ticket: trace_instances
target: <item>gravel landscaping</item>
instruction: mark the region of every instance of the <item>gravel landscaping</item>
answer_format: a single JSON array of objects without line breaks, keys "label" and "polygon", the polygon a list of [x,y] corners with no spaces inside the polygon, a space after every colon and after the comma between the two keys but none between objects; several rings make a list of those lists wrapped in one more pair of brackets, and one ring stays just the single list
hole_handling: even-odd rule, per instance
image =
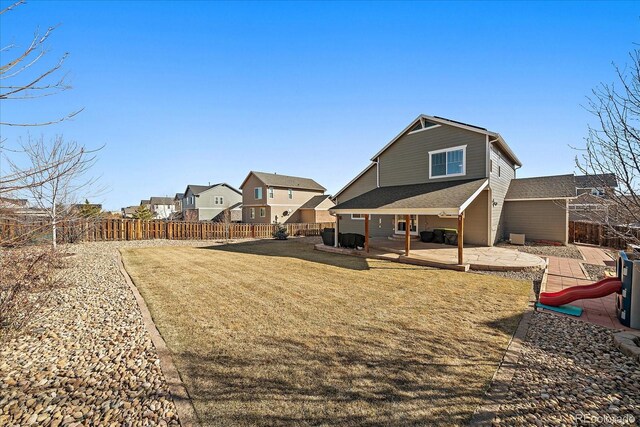
[{"label": "gravel landscaping", "polygon": [[120,274],[116,260],[117,247],[206,245],[214,242],[189,242],[159,240],[155,241],[129,242],[88,243],[69,246],[67,250],[76,254],[68,258],[69,267],[63,270],[68,286],[57,291],[51,301],[52,310],[35,321],[31,328],[5,343],[0,347],[0,426],[42,425],[48,426],[69,425],[111,425],[115,426],[178,425],[176,410],[168,395],[167,387],[156,352],[145,329],[139,310],[128,286]]},{"label": "gravel landscaping", "polygon": [[608,277],[607,272],[611,272],[615,273],[615,267],[602,266],[584,263],[583,266],[591,279],[595,281],[603,278]]},{"label": "gravel landscaping", "polygon": [[471,270],[470,273],[493,275],[510,279],[519,280],[524,280],[530,282],[534,280],[542,280],[544,269],[526,269],[519,271],[503,271],[481,270]]},{"label": "gravel landscaping", "polygon": [[613,346],[612,330],[560,316],[537,312],[533,316],[516,370],[503,404],[493,422],[495,426],[608,425],[636,425],[640,417],[640,365],[630,357],[624,355]]},{"label": "gravel landscaping", "polygon": [[528,242],[523,246],[517,245],[512,245],[507,242],[501,242],[495,246],[519,250],[519,251],[542,256],[551,256],[565,258],[583,259],[583,258],[579,250],[576,246],[571,244],[564,246],[545,245]]}]

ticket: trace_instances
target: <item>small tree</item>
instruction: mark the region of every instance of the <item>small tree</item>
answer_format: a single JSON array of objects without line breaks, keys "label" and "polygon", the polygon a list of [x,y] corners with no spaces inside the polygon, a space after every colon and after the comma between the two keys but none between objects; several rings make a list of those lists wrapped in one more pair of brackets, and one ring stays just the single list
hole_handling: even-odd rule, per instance
[{"label": "small tree", "polygon": [[95,204],[91,204],[87,198],[85,201],[78,209],[78,215],[83,218],[87,219],[100,217],[102,214],[102,210],[99,206]]},{"label": "small tree", "polygon": [[272,235],[276,240],[285,240],[287,239],[289,235],[285,226],[280,223],[275,223],[276,228]]},{"label": "small tree", "polygon": [[134,219],[149,220],[153,219],[153,214],[148,207],[144,205],[140,205],[132,215]]},{"label": "small tree", "polygon": [[[616,176],[618,186],[609,196],[609,200],[601,203],[613,203],[617,211],[618,223],[614,224],[609,218],[606,219],[609,233],[630,243],[639,244],[640,240],[633,226],[640,226],[640,50],[636,49],[629,54],[631,61],[627,67],[621,68],[614,65],[617,83],[607,84],[603,83],[593,90],[588,100],[588,110],[597,118],[597,124],[589,128],[585,147],[582,154],[576,157],[577,168],[584,174],[592,176],[594,181],[604,180],[603,174],[612,174]],[[606,182],[601,182],[603,188],[607,187]]]},{"label": "small tree", "polygon": [[[73,206],[81,193],[91,192],[96,179],[87,178],[86,174],[96,161],[96,151],[101,149],[91,151],[73,141],[69,142],[65,141],[62,136],[57,136],[48,145],[41,136],[37,141],[30,138],[27,143],[22,145],[22,151],[26,154],[32,173],[22,177],[21,182],[23,189],[39,209],[46,213],[52,235],[52,244],[55,250],[57,246],[57,232],[59,223],[65,220],[72,219],[77,213]],[[15,175],[19,175],[23,171],[16,163],[9,161]]]}]

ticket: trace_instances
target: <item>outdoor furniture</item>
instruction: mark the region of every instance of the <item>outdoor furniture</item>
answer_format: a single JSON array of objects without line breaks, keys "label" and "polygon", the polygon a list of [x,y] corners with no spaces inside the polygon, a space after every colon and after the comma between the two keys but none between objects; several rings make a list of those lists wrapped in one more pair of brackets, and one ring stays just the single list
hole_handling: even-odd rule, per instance
[{"label": "outdoor furniture", "polygon": [[324,245],[330,246],[334,246],[335,244],[335,229],[333,228],[324,228],[321,234],[322,240]]},{"label": "outdoor furniture", "polygon": [[365,240],[365,236],[360,234],[352,233],[339,233],[339,242],[341,247],[356,249],[359,247],[364,247]]},{"label": "outdoor furniture", "polygon": [[420,232],[420,237],[422,242],[432,242],[434,241],[435,233],[432,231],[424,231]]}]

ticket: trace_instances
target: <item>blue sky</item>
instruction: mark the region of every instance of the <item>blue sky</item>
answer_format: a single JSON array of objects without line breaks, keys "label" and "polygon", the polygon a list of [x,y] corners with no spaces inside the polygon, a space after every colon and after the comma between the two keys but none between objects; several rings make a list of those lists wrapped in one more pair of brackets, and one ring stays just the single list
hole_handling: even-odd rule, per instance
[{"label": "blue sky", "polygon": [[[524,163],[520,177],[574,172],[575,151],[568,146],[582,144],[592,118],[584,109],[585,97],[598,82],[614,80],[612,61],[624,64],[634,43],[640,42],[640,3],[463,3],[334,3],[100,2],[32,1],[1,17],[1,44],[27,45],[35,29],[60,24],[48,42],[48,64],[67,51],[71,54],[64,66],[74,89],[46,99],[2,102],[2,120],[47,120],[84,107],[84,111],[71,122],[28,130],[33,135],[48,138],[60,134],[93,148],[105,144],[94,172],[110,190],[99,199],[110,210],[137,203],[144,197],[176,194],[190,183],[227,182],[238,187],[250,169],[311,177],[334,193],[366,166],[373,155],[420,113],[442,116],[499,131]],[[1,135],[12,144],[28,134],[25,128],[4,128]]]}]

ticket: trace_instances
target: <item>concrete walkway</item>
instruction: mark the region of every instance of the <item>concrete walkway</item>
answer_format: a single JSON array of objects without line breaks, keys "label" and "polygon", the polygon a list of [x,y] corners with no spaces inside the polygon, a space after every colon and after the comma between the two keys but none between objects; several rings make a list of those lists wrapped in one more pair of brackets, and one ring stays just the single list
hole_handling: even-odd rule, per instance
[{"label": "concrete walkway", "polygon": [[[615,264],[612,258],[600,248],[591,246],[577,246],[585,260],[554,257],[549,257],[548,275],[545,292],[556,292],[569,287],[590,284],[595,281],[588,278],[580,264],[586,263],[604,266],[611,266]],[[615,306],[617,294],[612,294],[602,298],[581,300],[576,301],[570,304],[583,308],[583,313],[578,319],[613,329],[628,330],[617,319]],[[563,315],[555,312],[551,313]]]}]

